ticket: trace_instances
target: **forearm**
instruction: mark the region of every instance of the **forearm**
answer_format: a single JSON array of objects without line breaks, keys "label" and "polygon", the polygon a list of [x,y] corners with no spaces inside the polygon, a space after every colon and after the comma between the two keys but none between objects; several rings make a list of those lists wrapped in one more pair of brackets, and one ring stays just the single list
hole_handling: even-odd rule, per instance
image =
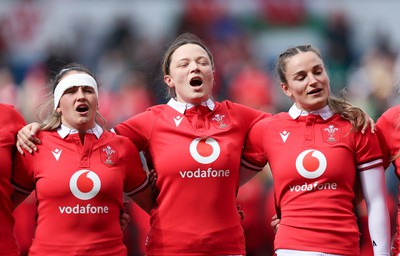
[{"label": "forearm", "polygon": [[368,213],[368,224],[371,240],[373,247],[374,255],[390,255],[390,221],[386,202],[385,179],[383,168],[376,168],[378,169],[369,170],[361,173],[361,180]]}]

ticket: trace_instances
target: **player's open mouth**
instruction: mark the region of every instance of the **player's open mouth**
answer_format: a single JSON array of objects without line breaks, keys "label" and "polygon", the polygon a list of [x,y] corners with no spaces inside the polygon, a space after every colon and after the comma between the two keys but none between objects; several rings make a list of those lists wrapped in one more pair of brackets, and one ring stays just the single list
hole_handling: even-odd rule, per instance
[{"label": "player's open mouth", "polygon": [[193,86],[201,86],[202,84],[203,83],[201,78],[199,77],[195,77],[190,80],[190,85]]},{"label": "player's open mouth", "polygon": [[78,105],[76,109],[77,112],[83,113],[88,111],[89,109],[89,107],[85,104],[80,104],[82,105]]},{"label": "player's open mouth", "polygon": [[322,91],[322,89],[318,88],[319,89],[314,89],[311,91],[307,93],[309,95],[318,93]]}]

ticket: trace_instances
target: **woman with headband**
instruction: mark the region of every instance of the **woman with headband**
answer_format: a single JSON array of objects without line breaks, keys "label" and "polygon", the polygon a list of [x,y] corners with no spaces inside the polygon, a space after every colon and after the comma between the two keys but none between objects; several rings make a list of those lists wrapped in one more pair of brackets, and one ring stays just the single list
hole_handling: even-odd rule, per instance
[{"label": "woman with headband", "polygon": [[129,140],[103,129],[97,121],[100,116],[97,112],[98,106],[98,86],[93,76],[83,65],[71,64],[61,71],[55,78],[52,97],[46,106],[51,107],[51,112],[42,124],[42,131],[37,135],[42,142],[34,155],[27,154],[23,155],[17,154],[13,171],[12,182],[15,188],[13,202],[17,205],[35,189],[37,200],[37,222],[35,236],[28,255],[126,255],[127,251],[123,243],[123,234],[120,227],[120,216],[124,209],[123,200],[124,192],[148,213],[152,206],[152,193],[137,150]]}]

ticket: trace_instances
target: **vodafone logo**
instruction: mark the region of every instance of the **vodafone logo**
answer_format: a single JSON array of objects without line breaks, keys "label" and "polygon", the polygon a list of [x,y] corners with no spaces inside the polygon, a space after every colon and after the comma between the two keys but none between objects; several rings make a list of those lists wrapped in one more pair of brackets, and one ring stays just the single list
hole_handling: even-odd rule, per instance
[{"label": "vodafone logo", "polygon": [[219,157],[220,153],[220,147],[218,143],[215,139],[211,138],[195,138],[190,145],[190,153],[193,158],[198,162],[202,164],[208,164],[213,162]]},{"label": "vodafone logo", "polygon": [[317,150],[311,149],[309,150],[304,151],[297,157],[296,162],[296,168],[300,175],[305,178],[310,179],[312,179],[320,177],[325,171],[327,166],[327,162],[326,158],[322,152],[321,152]]},{"label": "vodafone logo", "polygon": [[99,176],[98,178],[97,174],[89,170],[80,170],[75,173],[72,176],[70,180],[70,189],[73,195],[78,198],[82,200],[88,200],[92,198],[97,195],[100,190],[101,186],[101,182]]}]

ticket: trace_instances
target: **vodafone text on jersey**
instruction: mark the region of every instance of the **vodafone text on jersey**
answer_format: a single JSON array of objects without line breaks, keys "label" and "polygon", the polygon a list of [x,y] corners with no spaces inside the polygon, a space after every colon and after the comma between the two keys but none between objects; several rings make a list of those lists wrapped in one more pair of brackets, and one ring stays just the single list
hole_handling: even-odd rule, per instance
[{"label": "vodafone text on jersey", "polygon": [[[325,155],[321,152],[317,150],[313,149],[308,149],[299,154],[296,160],[296,169],[299,174],[303,177],[307,179],[314,179],[320,177],[326,171],[327,165],[327,161]],[[306,182],[302,184],[294,185],[289,185],[290,192],[310,191],[321,190],[333,190],[337,189],[337,183],[320,183],[317,181],[312,182]]]},{"label": "vodafone text on jersey", "polygon": [[[81,200],[89,200],[97,195],[101,188],[101,181],[97,174],[92,171],[88,170],[79,170],[71,176],[69,185],[72,193],[75,197]],[[60,214],[106,214],[110,212],[108,206],[92,206],[91,204],[81,205],[79,203],[73,206],[59,206]]]},{"label": "vodafone text on jersey", "polygon": [[[195,138],[191,143],[189,148],[190,154],[198,163],[203,164],[209,164],[217,160],[220,155],[220,147],[218,143],[215,139],[211,138]],[[210,178],[229,177],[230,173],[230,170],[216,170],[211,168],[203,169],[199,168],[195,170],[178,171],[182,178]]]}]

